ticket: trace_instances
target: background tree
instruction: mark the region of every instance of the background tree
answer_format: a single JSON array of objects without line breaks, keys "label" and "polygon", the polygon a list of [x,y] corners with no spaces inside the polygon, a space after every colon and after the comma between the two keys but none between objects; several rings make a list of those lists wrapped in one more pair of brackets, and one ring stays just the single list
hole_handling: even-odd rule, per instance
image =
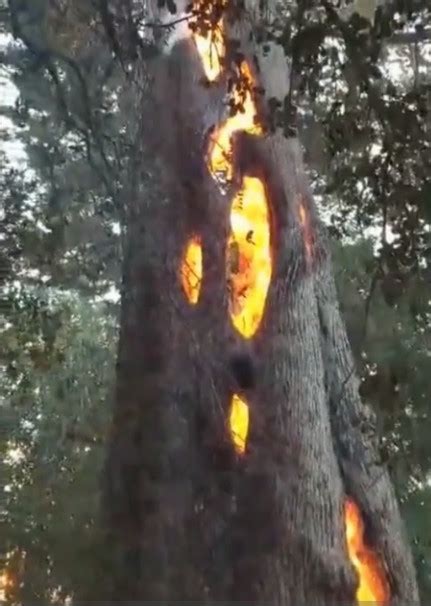
[{"label": "background tree", "polygon": [[8,432],[3,441],[2,477],[4,481],[5,497],[3,505],[6,515],[2,545],[12,562],[8,572],[18,580],[12,584],[7,598],[12,603],[34,603],[61,602],[67,596],[78,594],[88,599],[97,595],[98,586],[103,582],[100,543],[100,524],[97,518],[104,439],[109,425],[108,397],[114,364],[115,322],[103,308],[71,294],[63,295],[46,289],[42,292],[14,292],[9,294],[13,307],[12,323],[2,332],[2,363],[9,361],[1,386],[1,396],[8,404]]}]

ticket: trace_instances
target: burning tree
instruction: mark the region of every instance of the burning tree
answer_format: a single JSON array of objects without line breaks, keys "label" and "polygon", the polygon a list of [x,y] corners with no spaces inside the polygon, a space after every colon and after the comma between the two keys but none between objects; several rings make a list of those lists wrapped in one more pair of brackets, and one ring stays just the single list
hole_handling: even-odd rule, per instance
[{"label": "burning tree", "polygon": [[284,128],[289,102],[289,69],[282,49],[269,34],[277,24],[276,7],[251,0],[242,3],[204,0],[189,6],[153,7],[154,32],[163,31],[170,8],[176,28],[168,44],[150,63],[150,73],[137,72],[133,82],[140,118],[127,187],[127,233],[115,412],[107,468],[107,492],[111,545],[115,558],[114,599],[181,599],[266,601],[278,604],[372,601],[384,604],[418,601],[415,575],[392,486],[379,454],[372,413],[361,403],[352,358],[338,306],[326,236],[309,190],[297,138]]}]

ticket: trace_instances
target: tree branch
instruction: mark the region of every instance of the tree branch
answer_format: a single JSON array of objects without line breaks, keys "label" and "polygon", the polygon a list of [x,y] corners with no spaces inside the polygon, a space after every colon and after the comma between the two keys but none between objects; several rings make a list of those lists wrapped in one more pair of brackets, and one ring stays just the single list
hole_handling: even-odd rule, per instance
[{"label": "tree branch", "polygon": [[[86,148],[88,161],[100,178],[115,203],[116,199],[116,193],[111,182],[111,177],[113,170],[106,155],[102,138],[94,121],[91,100],[86,80],[79,65],[71,58],[56,50],[46,47],[41,47],[37,44],[24,32],[19,19],[18,10],[10,0],[9,9],[11,20],[13,36],[20,39],[26,46],[39,60],[41,65],[45,67],[54,85],[59,106],[66,124],[70,129],[71,125],[82,135]],[[84,109],[84,127],[70,111],[64,87],[59,77],[55,61],[56,59],[69,67],[77,78],[82,94]],[[92,151],[91,135],[99,153],[105,170],[97,166]],[[124,220],[123,211],[120,205],[116,204],[120,217]]]},{"label": "tree branch", "polygon": [[398,32],[394,34],[387,39],[387,43],[391,45],[414,44],[431,40],[431,29],[425,29],[420,31],[410,32]]},{"label": "tree branch", "polygon": [[173,27],[178,24],[185,21],[189,21],[191,19],[192,15],[190,14],[188,15],[187,15],[169,22],[162,23],[152,22],[147,22],[142,24],[143,27],[147,27],[157,29],[168,28]]}]

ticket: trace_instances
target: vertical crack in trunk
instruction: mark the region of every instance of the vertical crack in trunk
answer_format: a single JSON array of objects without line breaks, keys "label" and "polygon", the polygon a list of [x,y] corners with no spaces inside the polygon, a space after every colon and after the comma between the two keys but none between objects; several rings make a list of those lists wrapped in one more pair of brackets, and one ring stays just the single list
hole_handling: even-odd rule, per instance
[{"label": "vertical crack in trunk", "polygon": [[380,561],[373,550],[365,544],[364,533],[364,525],[361,513],[355,502],[351,498],[347,498],[345,503],[344,514],[345,518],[347,547],[350,560],[358,575],[358,587],[356,593],[358,604],[370,602],[384,606],[389,603],[390,595],[385,573]]}]

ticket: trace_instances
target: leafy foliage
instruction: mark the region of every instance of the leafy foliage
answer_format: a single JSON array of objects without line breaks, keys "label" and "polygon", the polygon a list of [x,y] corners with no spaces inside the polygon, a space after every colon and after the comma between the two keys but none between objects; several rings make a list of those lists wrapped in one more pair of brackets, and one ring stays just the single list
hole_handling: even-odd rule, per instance
[{"label": "leafy foliage", "polygon": [[36,600],[49,601],[55,594],[67,596],[82,590],[88,599],[100,580],[98,576],[99,506],[99,489],[104,440],[109,426],[109,395],[112,384],[116,328],[114,320],[99,306],[75,297],[28,291],[9,293],[13,303],[13,321],[2,332],[1,362],[6,373],[1,383],[2,412],[8,423],[8,431],[1,441],[3,456],[1,471],[5,484],[5,518],[3,544],[6,552],[24,554],[24,570],[20,572],[13,567],[21,564],[21,559],[13,559],[9,572],[20,580],[11,587],[10,601]]}]

